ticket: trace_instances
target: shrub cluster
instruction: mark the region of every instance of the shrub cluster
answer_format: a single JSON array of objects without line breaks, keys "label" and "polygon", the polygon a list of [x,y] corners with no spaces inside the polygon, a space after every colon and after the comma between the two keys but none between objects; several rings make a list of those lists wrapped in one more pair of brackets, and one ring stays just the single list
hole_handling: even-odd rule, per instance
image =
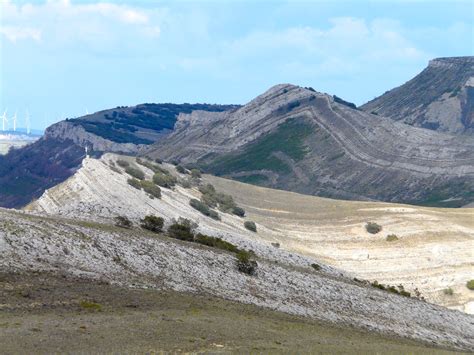
[{"label": "shrub cluster", "polygon": [[122,167],[125,168],[129,166],[130,165],[129,162],[125,161],[126,160],[119,159],[118,161],[117,159],[117,164]]},{"label": "shrub cluster", "polygon": [[152,198],[161,198],[161,191],[160,187],[153,183],[154,182],[143,180],[145,181],[141,181],[140,184],[144,191],[149,194]]},{"label": "shrub cluster", "polygon": [[204,215],[205,215],[216,220],[220,220],[220,217],[216,211],[212,210],[204,203],[196,199],[191,199],[189,205],[194,208],[200,212]]},{"label": "shrub cluster", "polygon": [[143,171],[140,169],[135,167],[129,166],[125,168],[125,172],[132,176],[133,177],[139,180],[143,180],[145,179],[145,175]]},{"label": "shrub cluster", "polygon": [[198,179],[201,178],[201,171],[199,169],[193,168],[195,169],[191,169],[191,177],[194,178]]},{"label": "shrub cluster", "polygon": [[149,230],[153,232],[158,233],[162,231],[164,223],[164,219],[161,217],[156,216],[152,215],[146,215],[141,221],[141,227],[145,229]]},{"label": "shrub cluster", "polygon": [[411,297],[411,295],[409,292],[405,291],[403,285],[400,285],[396,287],[395,286],[379,284],[377,281],[375,281],[371,283],[372,286],[378,288],[382,290],[385,290],[389,292],[394,293],[407,297]]},{"label": "shrub cluster", "polygon": [[127,183],[133,187],[139,190],[141,190],[141,184],[140,180],[133,178],[127,180]]},{"label": "shrub cluster", "polygon": [[123,216],[118,216],[114,218],[115,221],[115,225],[122,228],[126,228],[128,229],[132,227],[133,225],[133,224],[127,217]]},{"label": "shrub cluster", "polygon": [[175,185],[177,181],[176,177],[172,176],[167,170],[163,169],[162,170],[166,171],[166,173],[159,171],[156,172],[153,177],[153,182],[157,185],[167,188],[171,188]]},{"label": "shrub cluster", "polygon": [[214,208],[218,207],[220,211],[227,213],[231,213],[241,217],[245,216],[245,212],[242,208],[237,206],[235,202],[231,196],[223,193],[219,193],[215,190],[214,186],[210,184],[205,184],[207,185],[200,186],[198,190],[202,193],[201,201],[205,204],[210,208]]},{"label": "shrub cluster", "polygon": [[249,230],[253,232],[257,232],[257,228],[255,222],[251,221],[245,221],[244,223],[244,227]]},{"label": "shrub cluster", "polygon": [[382,226],[381,226],[374,222],[368,222],[365,227],[368,233],[375,234],[379,233],[382,229]]}]

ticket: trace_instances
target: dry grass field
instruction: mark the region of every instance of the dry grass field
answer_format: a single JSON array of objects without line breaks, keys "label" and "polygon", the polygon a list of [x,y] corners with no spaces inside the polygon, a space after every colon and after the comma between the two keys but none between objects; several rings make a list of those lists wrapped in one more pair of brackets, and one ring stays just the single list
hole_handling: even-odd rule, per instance
[{"label": "dry grass field", "polygon": [[[279,243],[281,248],[312,257],[349,272],[360,278],[392,285],[402,284],[412,293],[416,287],[428,301],[469,312],[474,313],[474,292],[467,289],[466,282],[474,277],[474,208],[454,209],[445,209],[386,203],[333,200],[254,186],[212,176],[205,176],[206,180],[214,185],[218,191],[226,191],[246,210],[249,217],[257,223],[258,233],[254,236],[270,243]],[[378,234],[367,233],[365,226],[367,222],[374,222],[383,227]],[[387,242],[387,235],[395,235],[398,239]],[[445,294],[450,287],[453,291],[453,295]]]}]

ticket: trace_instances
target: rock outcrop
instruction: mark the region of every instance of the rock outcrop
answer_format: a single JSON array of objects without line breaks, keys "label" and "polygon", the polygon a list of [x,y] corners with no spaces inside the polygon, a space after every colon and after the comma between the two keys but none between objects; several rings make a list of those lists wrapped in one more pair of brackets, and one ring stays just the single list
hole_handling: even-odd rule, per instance
[{"label": "rock outcrop", "polygon": [[415,126],[449,133],[474,135],[474,57],[452,57],[450,58],[438,58],[430,61],[428,67],[415,77],[406,83],[389,91],[361,106],[364,111],[380,115]]}]

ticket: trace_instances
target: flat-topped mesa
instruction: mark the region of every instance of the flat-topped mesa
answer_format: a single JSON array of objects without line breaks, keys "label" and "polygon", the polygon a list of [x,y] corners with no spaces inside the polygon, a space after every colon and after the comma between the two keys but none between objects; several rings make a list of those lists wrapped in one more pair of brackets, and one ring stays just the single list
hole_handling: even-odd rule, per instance
[{"label": "flat-topped mesa", "polygon": [[474,66],[474,56],[462,56],[458,57],[445,57],[435,58],[429,61],[428,67],[451,67],[460,66],[462,67],[472,65],[470,66]]}]

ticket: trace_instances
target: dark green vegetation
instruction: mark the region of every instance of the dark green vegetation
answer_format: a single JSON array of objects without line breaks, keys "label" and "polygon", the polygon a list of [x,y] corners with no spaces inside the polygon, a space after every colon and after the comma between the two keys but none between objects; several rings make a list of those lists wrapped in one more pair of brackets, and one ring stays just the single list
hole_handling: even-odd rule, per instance
[{"label": "dark green vegetation", "polygon": [[161,217],[150,215],[144,217],[141,221],[141,227],[150,231],[157,233],[161,232],[163,228],[164,223],[164,219]]},{"label": "dark green vegetation", "polygon": [[264,136],[251,143],[239,152],[225,155],[220,157],[210,164],[205,167],[205,170],[215,173],[217,175],[226,175],[232,173],[260,170],[269,170],[282,173],[287,173],[291,171],[290,167],[283,161],[273,154],[280,151],[295,161],[299,161],[305,157],[307,150],[304,141],[311,133],[313,129],[311,125],[302,120],[294,117],[279,125],[277,130]]},{"label": "dark green vegetation", "polygon": [[319,271],[321,268],[321,266],[315,263],[311,264],[311,266],[314,270]]},{"label": "dark green vegetation", "polygon": [[349,107],[353,109],[357,109],[357,106],[353,103],[346,101],[339,97],[335,95],[333,95],[333,98],[335,102],[342,104]]},{"label": "dark green vegetation", "polygon": [[133,187],[139,190],[141,190],[142,186],[141,185],[141,181],[137,179],[133,178],[131,178],[127,180],[127,183]]},{"label": "dark green vegetation", "polygon": [[215,112],[220,112],[238,107],[233,105],[186,104],[144,104],[133,107],[124,107],[103,111],[76,119],[67,120],[75,125],[83,127],[87,131],[94,134],[117,143],[152,144],[154,140],[146,137],[150,135],[173,130],[177,117],[181,113],[190,113],[195,110],[201,110]]},{"label": "dark green vegetation", "polygon": [[161,198],[161,189],[154,183],[153,182],[144,180],[145,181],[141,181],[140,184],[141,188],[152,197],[155,198]]},{"label": "dark green vegetation", "polygon": [[156,172],[153,177],[153,182],[158,185],[162,187],[168,188],[172,188],[177,183],[177,179],[168,172],[167,173],[161,172]]},{"label": "dark green vegetation", "polygon": [[381,226],[374,222],[368,222],[365,227],[368,233],[375,234],[379,233],[382,229],[382,226]]},{"label": "dark green vegetation", "polygon": [[[448,354],[449,352],[429,347],[419,343],[398,338],[391,338],[349,328],[343,328],[249,305],[229,301],[206,295],[189,294],[167,291],[121,287],[80,278],[66,278],[46,273],[26,275],[6,273],[0,275],[0,304],[5,305],[1,313],[0,332],[0,341],[2,352],[10,354],[49,354],[53,351],[59,353],[216,353],[298,353],[325,354],[346,353],[369,354]],[[91,300],[102,307],[98,313],[82,308],[79,303],[85,300]]]},{"label": "dark green vegetation", "polygon": [[251,221],[245,221],[244,223],[244,227],[249,230],[253,232],[257,232],[257,228],[255,222]]},{"label": "dark green vegetation", "polygon": [[390,241],[395,241],[399,239],[395,234],[389,234],[391,235],[387,235],[386,240],[387,241],[392,242]]},{"label": "dark green vegetation", "polygon": [[411,297],[411,295],[409,292],[405,291],[403,285],[400,285],[396,287],[395,286],[379,284],[377,281],[375,281],[370,284],[373,286],[373,287],[403,296],[407,297]]},{"label": "dark green vegetation", "polygon": [[232,196],[216,191],[213,185],[209,184],[199,186],[199,190],[202,195],[200,202],[205,205],[210,209],[218,207],[220,211],[227,213],[231,213],[241,217],[245,216],[245,210],[237,206]]},{"label": "dark green vegetation", "polygon": [[191,199],[189,205],[194,208],[200,212],[204,215],[216,220],[220,220],[219,214],[215,211],[210,209],[206,204],[196,199]]},{"label": "dark green vegetation", "polygon": [[469,280],[466,284],[466,287],[470,290],[474,290],[474,279],[471,279],[473,280]]},{"label": "dark green vegetation", "polygon": [[133,177],[139,180],[143,180],[145,179],[145,175],[143,171],[137,167],[127,166],[124,171]]},{"label": "dark green vegetation", "polygon": [[237,267],[240,272],[250,275],[254,275],[256,272],[257,266],[258,266],[257,262],[253,259],[253,255],[249,252],[244,250],[242,250],[237,253]]},{"label": "dark green vegetation", "polygon": [[125,216],[118,216],[114,218],[115,222],[115,226],[121,227],[122,228],[126,228],[128,229],[132,227],[133,225],[133,223]]},{"label": "dark green vegetation", "polygon": [[21,207],[29,203],[32,199],[37,198],[47,189],[64,181],[72,175],[80,164],[85,155],[84,149],[76,145],[70,140],[63,141],[52,138],[42,138],[32,144],[18,149],[11,149],[7,155],[0,155],[0,207],[15,208]]}]

